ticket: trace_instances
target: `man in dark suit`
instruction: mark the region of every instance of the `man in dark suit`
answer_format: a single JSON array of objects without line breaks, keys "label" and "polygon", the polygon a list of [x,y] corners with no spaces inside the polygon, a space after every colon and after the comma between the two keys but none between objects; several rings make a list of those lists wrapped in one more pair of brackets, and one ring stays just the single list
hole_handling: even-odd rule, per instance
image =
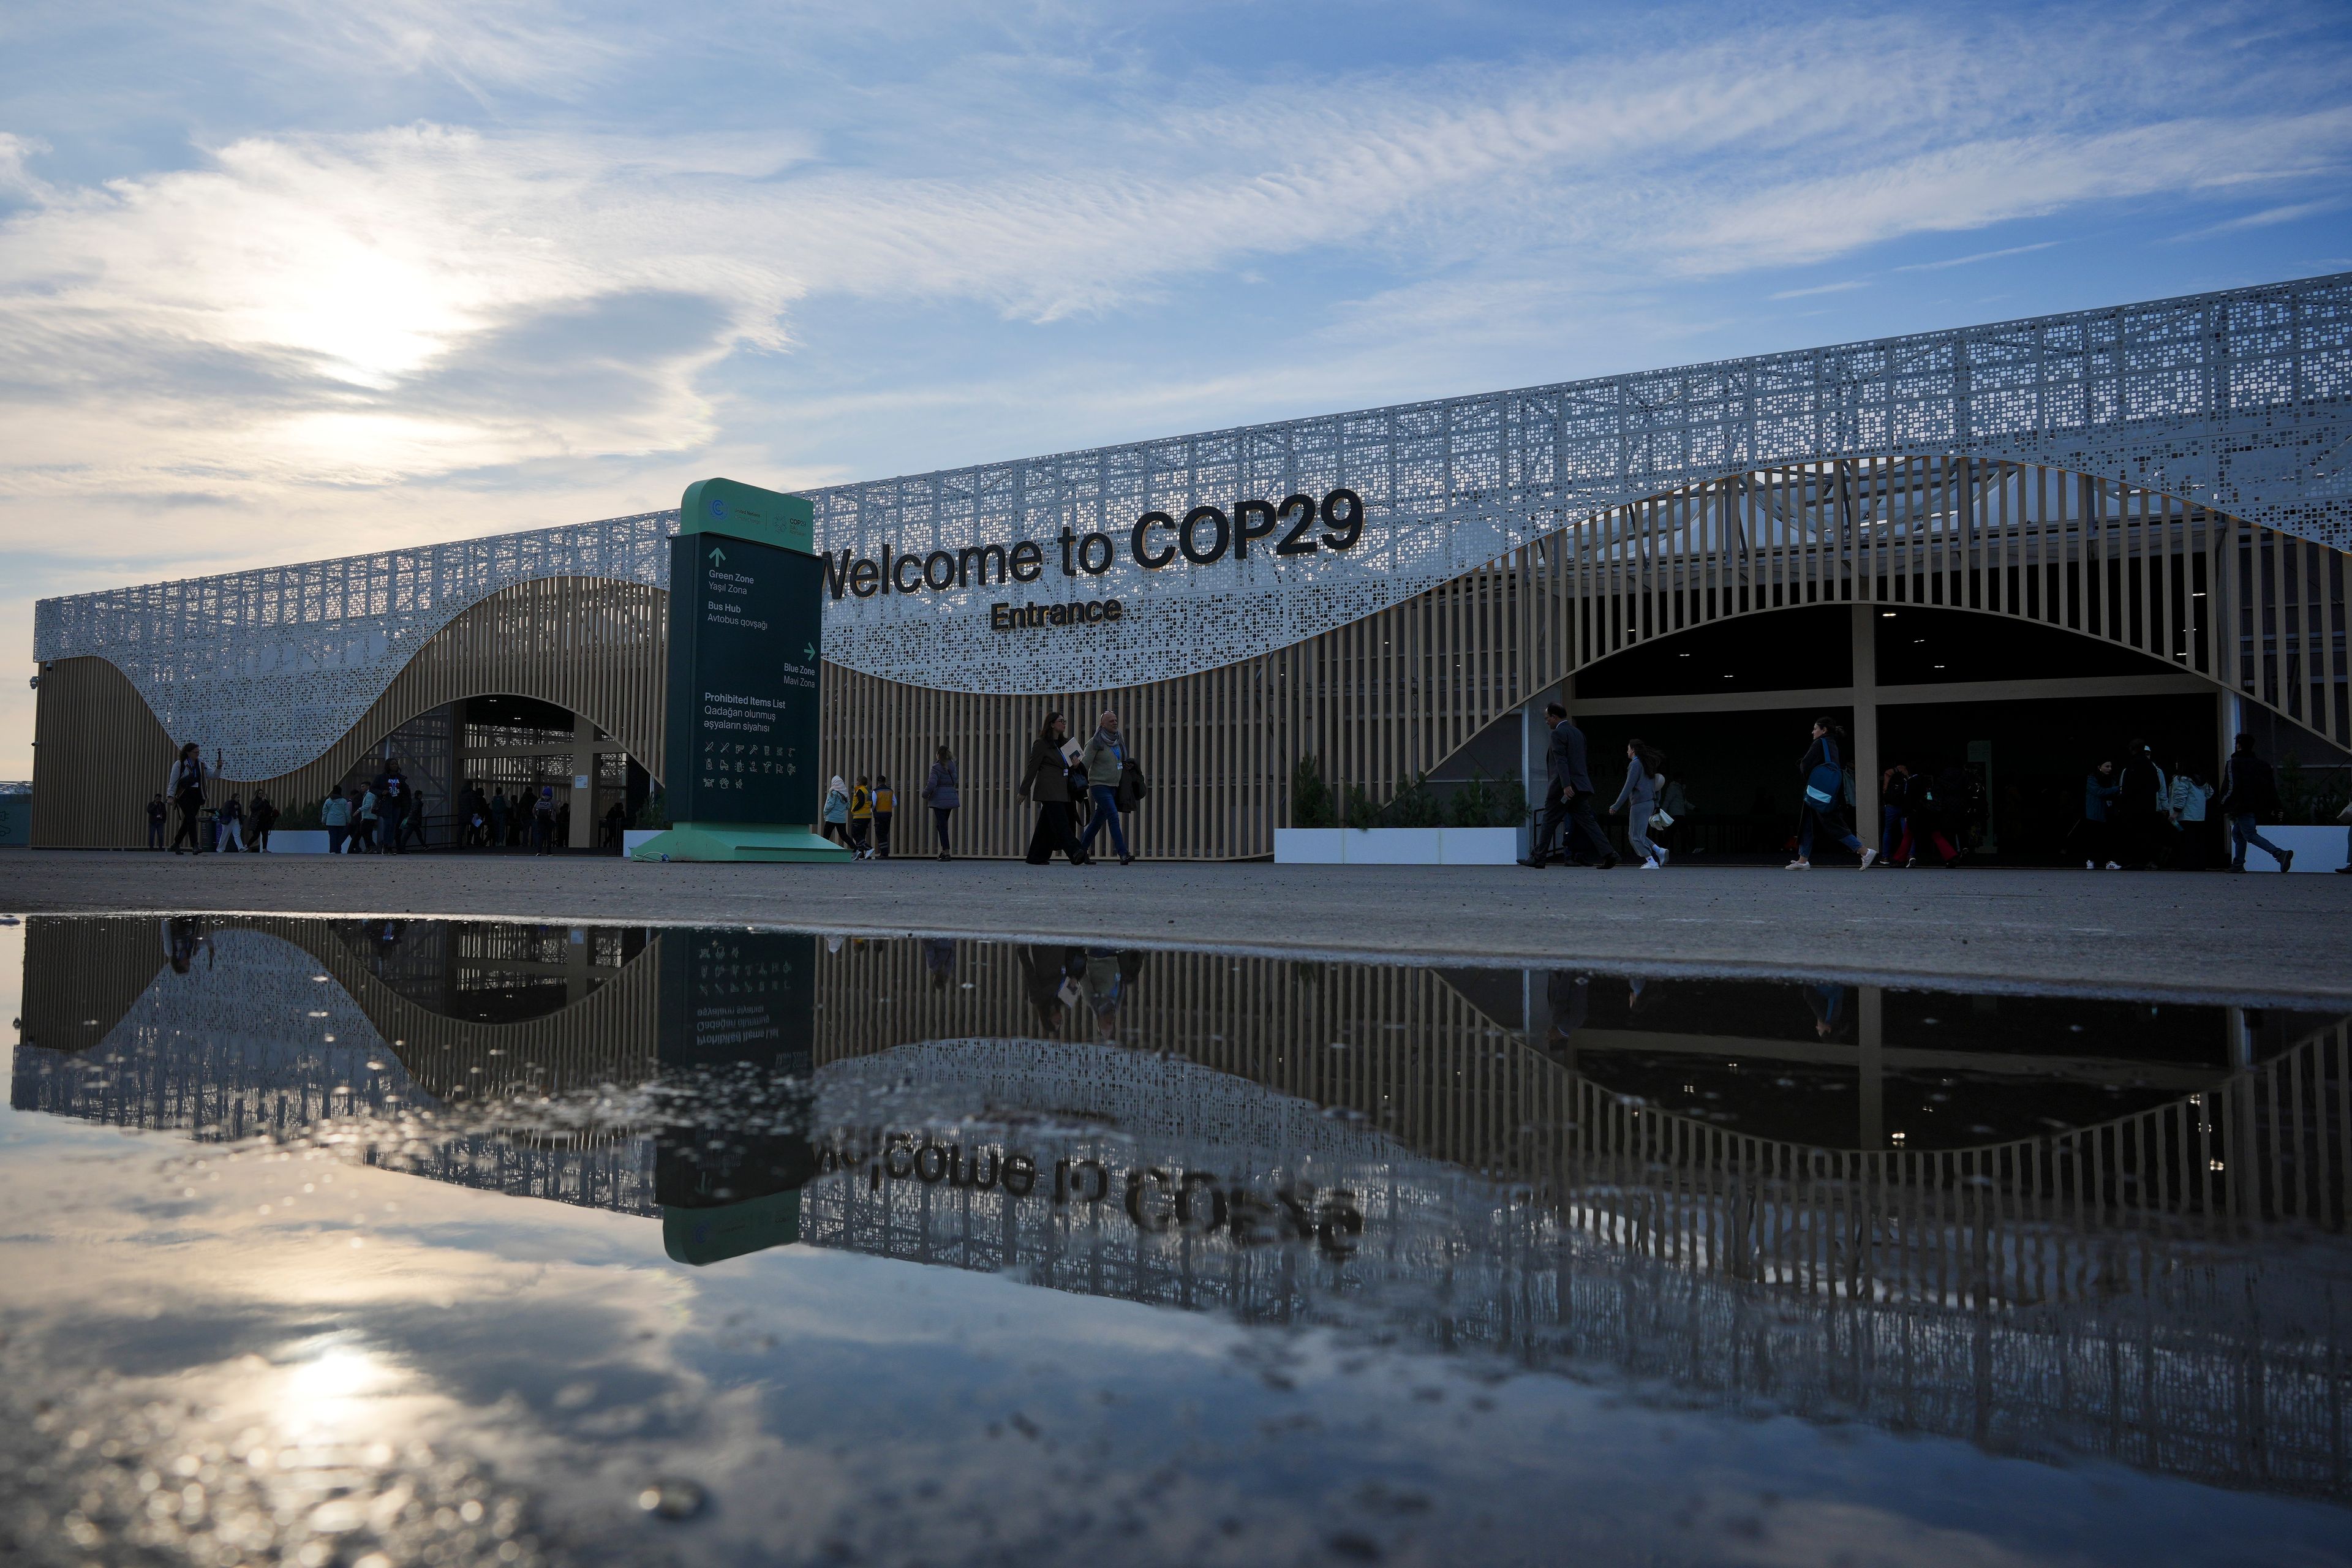
[{"label": "man in dark suit", "polygon": [[1559,701],[1546,705],[1545,715],[1552,731],[1547,752],[1548,786],[1530,858],[1518,863],[1538,868],[1551,858],[1552,847],[1565,824],[1570,834],[1563,858],[1574,861],[1580,847],[1590,847],[1601,869],[1613,868],[1619,861],[1594,818],[1591,803],[1593,786],[1589,774],[1585,738]]}]

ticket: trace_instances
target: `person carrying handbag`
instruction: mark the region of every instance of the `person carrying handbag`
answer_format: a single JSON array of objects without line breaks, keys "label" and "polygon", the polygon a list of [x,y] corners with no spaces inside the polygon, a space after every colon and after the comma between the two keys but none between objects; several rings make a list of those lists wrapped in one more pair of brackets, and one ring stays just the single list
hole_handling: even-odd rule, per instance
[{"label": "person carrying handbag", "polygon": [[1129,760],[1116,712],[1105,710],[1099,717],[1097,729],[1087,742],[1081,756],[1087,788],[1093,805],[1093,815],[1081,841],[1081,847],[1091,857],[1096,838],[1108,825],[1113,847],[1122,867],[1134,862],[1122,826],[1119,793]]},{"label": "person carrying handbag", "polygon": [[1843,733],[1831,718],[1817,719],[1811,730],[1812,742],[1800,765],[1806,781],[1803,805],[1801,808],[1797,857],[1785,868],[1811,869],[1810,852],[1815,826],[1823,826],[1860,858],[1860,868],[1867,869],[1878,857],[1875,850],[1865,847],[1846,826],[1839,807],[1844,793],[1842,754]]}]

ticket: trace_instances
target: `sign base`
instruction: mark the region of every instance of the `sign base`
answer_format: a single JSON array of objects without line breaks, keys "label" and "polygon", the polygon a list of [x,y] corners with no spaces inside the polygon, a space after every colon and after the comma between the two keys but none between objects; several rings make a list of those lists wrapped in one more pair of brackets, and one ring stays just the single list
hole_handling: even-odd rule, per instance
[{"label": "sign base", "polygon": [[641,861],[724,862],[816,862],[848,861],[854,858],[851,850],[805,828],[757,825],[679,823],[632,850],[630,858]]}]

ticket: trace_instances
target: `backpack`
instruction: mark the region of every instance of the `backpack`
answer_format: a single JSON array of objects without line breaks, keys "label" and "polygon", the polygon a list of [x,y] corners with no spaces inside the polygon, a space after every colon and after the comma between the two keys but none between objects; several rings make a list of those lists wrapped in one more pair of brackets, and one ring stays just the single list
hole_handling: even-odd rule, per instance
[{"label": "backpack", "polygon": [[1844,794],[1843,777],[1834,742],[1825,737],[1822,742],[1824,760],[1814,767],[1808,778],[1805,793],[1805,804],[1816,811],[1825,813],[1832,809]]}]

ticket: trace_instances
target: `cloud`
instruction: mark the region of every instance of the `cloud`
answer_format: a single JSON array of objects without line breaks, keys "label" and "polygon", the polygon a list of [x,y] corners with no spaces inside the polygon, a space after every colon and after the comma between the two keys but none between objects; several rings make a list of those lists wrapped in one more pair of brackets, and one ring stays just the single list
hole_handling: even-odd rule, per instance
[{"label": "cloud", "polygon": [[1868,287],[1867,280],[1851,279],[1821,285],[1778,291],[1767,297],[1773,300],[1784,300],[1853,290]]},{"label": "cloud", "polygon": [[1942,270],[1988,260],[2033,253],[2053,247],[2063,242],[2056,241],[2044,241],[1976,253],[1936,261],[1901,265],[1891,269],[1895,272],[1907,272]]},{"label": "cloud", "polygon": [[2256,212],[2171,237],[2177,242],[2211,237],[2291,222],[2336,210],[2346,204],[2341,197],[2270,206]]}]

